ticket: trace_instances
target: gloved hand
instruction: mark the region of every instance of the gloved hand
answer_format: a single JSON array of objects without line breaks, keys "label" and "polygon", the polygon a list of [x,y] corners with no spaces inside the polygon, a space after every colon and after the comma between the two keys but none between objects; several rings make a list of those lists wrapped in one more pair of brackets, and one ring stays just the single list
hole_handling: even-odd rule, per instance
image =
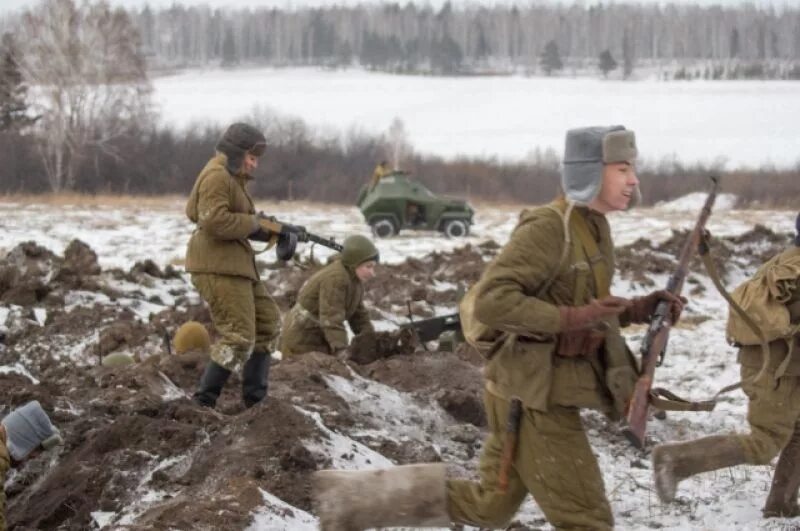
[{"label": "gloved hand", "polygon": [[659,302],[663,300],[670,302],[670,309],[671,319],[673,324],[677,323],[684,307],[688,301],[685,297],[677,296],[664,289],[652,292],[646,296],[634,298],[630,307],[627,311],[627,316],[630,323],[648,323],[650,322]]},{"label": "gloved hand", "polygon": [[265,242],[269,242],[271,238],[271,232],[267,231],[260,227],[248,236],[248,239],[258,241]]},{"label": "gloved hand", "polygon": [[625,298],[609,295],[600,299],[593,300],[588,304],[581,306],[559,306],[560,320],[560,331],[564,332],[588,329],[592,327],[606,318],[620,314],[630,307],[631,301]]}]

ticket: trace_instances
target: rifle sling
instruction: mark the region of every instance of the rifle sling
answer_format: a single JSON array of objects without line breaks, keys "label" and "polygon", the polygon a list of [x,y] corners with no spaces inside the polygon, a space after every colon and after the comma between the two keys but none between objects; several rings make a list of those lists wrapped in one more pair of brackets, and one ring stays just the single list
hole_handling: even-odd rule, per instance
[{"label": "rifle sling", "polygon": [[[718,270],[712,258],[706,235],[704,235],[700,248],[700,253],[704,266],[715,287],[723,298],[727,301],[733,311],[737,312],[742,319],[761,341],[760,345],[763,356],[762,366],[759,371],[750,381],[755,381],[764,376],[769,366],[770,352],[767,342],[760,328],[752,319],[730,295],[724,287],[720,279]],[[721,388],[710,400],[700,401],[688,401],[662,388],[652,388],[650,394],[650,402],[654,407],[664,410],[687,411],[710,411],[714,409],[719,396],[742,387],[745,379]],[[787,368],[793,352],[793,342],[790,342],[788,353],[777,369],[773,377],[776,384],[778,379],[784,375]]]}]

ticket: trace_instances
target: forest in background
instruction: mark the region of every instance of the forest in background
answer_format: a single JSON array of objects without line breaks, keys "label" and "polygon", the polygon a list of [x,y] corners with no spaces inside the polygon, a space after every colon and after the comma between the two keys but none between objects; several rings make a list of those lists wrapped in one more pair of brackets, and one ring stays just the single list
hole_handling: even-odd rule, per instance
[{"label": "forest in background", "polygon": [[[152,93],[139,18],[148,10],[135,15],[102,2],[77,3],[72,0],[44,0],[38,7],[25,13],[0,42],[0,194],[62,192],[140,194],[188,193],[199,170],[211,155],[222,130],[211,125],[180,130],[160,125],[153,110]],[[324,135],[298,119],[260,112],[248,119],[267,134],[269,149],[258,170],[254,190],[256,197],[352,203],[378,160],[388,159],[437,191],[477,199],[531,203],[547,201],[558,192],[559,154],[535,149],[524,161],[511,163],[492,158],[463,158],[452,160],[418,153],[405,137],[399,119],[383,136],[352,132]],[[795,207],[800,193],[800,163],[789,169],[763,168],[722,172],[700,165],[688,167],[676,160],[646,162],[639,169],[645,203],[652,203],[704,189],[709,173],[722,174],[725,191],[738,195],[744,204]],[[775,19],[774,13],[743,8],[732,12],[756,17],[752,20],[771,20],[783,28],[783,17],[798,17],[792,10]],[[173,8],[164,13],[211,13],[208,9]],[[747,37],[747,54],[761,53]],[[444,7],[444,19],[457,18],[457,13]],[[786,35],[781,33],[777,41],[785,44]],[[796,50],[800,44],[779,48]],[[251,20],[240,14],[238,21]]]},{"label": "forest in background", "polygon": [[178,6],[157,10],[146,8],[131,12],[131,17],[141,36],[143,52],[152,67],[163,68],[216,65],[233,66],[241,64],[283,66],[311,65],[338,68],[357,66],[396,73],[481,74],[573,75],[592,71],[627,78],[641,68],[667,79],[800,79],[800,9],[741,7],[576,3],[540,3],[520,5],[456,6],[448,1],[439,9],[408,3],[394,3],[322,8],[213,10],[206,6]]}]

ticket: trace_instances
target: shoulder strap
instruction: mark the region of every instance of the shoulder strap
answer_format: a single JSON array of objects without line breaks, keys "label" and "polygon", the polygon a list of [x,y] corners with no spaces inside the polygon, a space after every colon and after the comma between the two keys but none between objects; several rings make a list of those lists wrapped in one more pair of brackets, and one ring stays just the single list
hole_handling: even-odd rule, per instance
[{"label": "shoulder strap", "polygon": [[[579,241],[588,264],[593,274],[598,299],[607,296],[610,292],[610,285],[611,277],[605,257],[600,252],[597,243],[591,233],[584,217],[580,214],[572,215],[569,223],[570,227],[575,233],[577,237],[575,241]],[[582,298],[585,293],[585,286],[581,296],[581,303],[583,302]]]},{"label": "shoulder strap", "polygon": [[[582,215],[573,215],[574,203],[563,198],[559,198],[544,207],[557,212],[563,221],[565,237],[565,242],[559,262],[552,275],[537,293],[537,297],[547,291],[564,264],[571,248],[576,258],[583,256],[592,272],[598,297],[604,297],[610,293],[610,283],[611,277],[605,257],[600,253],[597,243],[592,235]],[[576,286],[574,297],[575,304],[582,303],[586,290],[585,279],[579,279],[580,285]]]}]

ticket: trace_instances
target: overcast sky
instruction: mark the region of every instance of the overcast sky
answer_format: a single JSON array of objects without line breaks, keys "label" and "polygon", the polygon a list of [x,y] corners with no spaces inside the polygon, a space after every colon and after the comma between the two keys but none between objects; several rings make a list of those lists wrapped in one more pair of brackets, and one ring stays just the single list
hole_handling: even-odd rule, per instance
[{"label": "overcast sky", "polygon": [[[210,5],[214,7],[294,7],[330,5],[353,5],[361,3],[380,3],[382,0],[109,0],[112,5],[140,8],[147,4],[153,7],[164,8],[174,4],[191,5]],[[721,5],[732,6],[751,4],[762,6],[786,6],[797,5],[798,0],[672,0],[668,2],[664,0],[605,0],[604,3],[681,4]],[[5,13],[30,7],[38,4],[40,0],[0,0],[0,13]],[[487,5],[516,3],[521,6],[529,2],[523,0],[452,0],[453,7],[466,4],[478,4]],[[447,0],[413,0],[413,3],[440,6]],[[552,0],[570,4],[576,2],[589,5],[599,3],[598,0]],[[409,0],[399,0],[398,3],[405,4]],[[537,3],[545,2],[548,0],[533,0]]]}]

